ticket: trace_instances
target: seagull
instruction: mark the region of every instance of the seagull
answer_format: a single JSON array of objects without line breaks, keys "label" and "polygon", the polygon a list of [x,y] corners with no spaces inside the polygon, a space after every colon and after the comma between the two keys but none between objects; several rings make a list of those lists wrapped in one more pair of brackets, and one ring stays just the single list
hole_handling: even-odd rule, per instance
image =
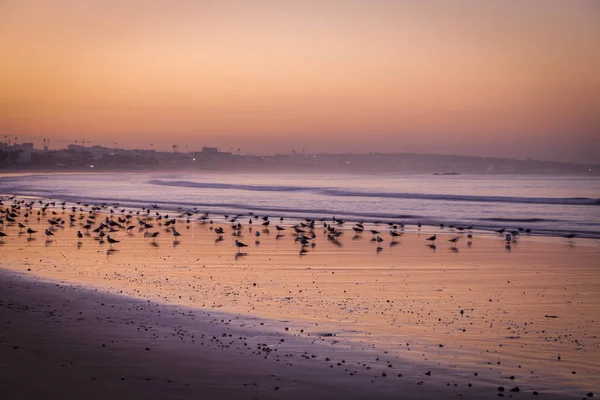
[{"label": "seagull", "polygon": [[434,234],[434,235],[426,239],[427,240],[433,242],[437,239],[436,234]]},{"label": "seagull", "polygon": [[77,236],[80,240],[83,236],[83,234],[79,231],[77,231]]},{"label": "seagull", "polygon": [[112,248],[112,244],[117,243],[121,242],[120,241],[112,238],[109,236],[107,236],[107,241],[109,242],[111,250]]},{"label": "seagull", "polygon": [[155,243],[155,240],[157,236],[158,236],[160,232],[156,231],[158,232],[155,232],[151,234],[150,233],[150,237],[153,239],[153,243]]},{"label": "seagull", "polygon": [[457,237],[455,237],[451,239],[449,239],[449,242],[453,243],[455,247],[459,239],[458,235]]},{"label": "seagull", "polygon": [[172,230],[172,234],[173,234],[175,240],[177,240],[178,237],[182,235],[173,228]]},{"label": "seagull", "polygon": [[512,236],[509,234],[508,233],[505,237],[505,249],[510,252],[511,250],[511,244]]},{"label": "seagull", "polygon": [[395,231],[390,231],[390,235],[392,236],[392,240],[395,241],[396,237],[398,237],[402,236],[402,234]]},{"label": "seagull", "polygon": [[235,240],[235,246],[239,249],[244,248],[242,247],[247,247],[247,245],[243,243],[238,241],[239,240]]},{"label": "seagull", "polygon": [[1,231],[0,232],[0,243],[2,240],[2,238],[7,236],[7,234]]},{"label": "seagull", "polygon": [[28,233],[31,239],[31,235],[38,232],[30,228],[27,229],[27,235]]},{"label": "seagull", "polygon": [[276,225],[276,230],[278,231],[282,231],[286,229],[287,228],[284,228],[278,225]]},{"label": "seagull", "polygon": [[303,235],[297,240],[299,240],[302,245],[302,246],[306,246],[306,245],[310,244],[309,238],[308,238]]}]

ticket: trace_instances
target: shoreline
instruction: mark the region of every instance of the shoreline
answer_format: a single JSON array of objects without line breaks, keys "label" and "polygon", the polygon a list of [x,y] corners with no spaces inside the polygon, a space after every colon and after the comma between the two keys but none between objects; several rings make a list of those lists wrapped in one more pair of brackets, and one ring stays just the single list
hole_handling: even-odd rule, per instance
[{"label": "shoreline", "polygon": [[[262,213],[269,214],[274,218],[285,217],[287,224],[291,221],[295,223],[303,222],[307,218],[311,218],[321,224],[325,221],[329,221],[330,215],[337,215],[342,218],[347,225],[345,229],[349,229],[350,224],[358,222],[365,223],[383,229],[392,223],[396,225],[407,225],[400,228],[403,232],[419,233],[418,223],[424,227],[423,232],[436,233],[440,231],[452,232],[458,235],[472,233],[478,235],[495,236],[500,228],[507,233],[531,237],[566,239],[570,235],[576,235],[577,239],[582,239],[597,243],[600,238],[600,232],[573,229],[567,230],[562,230],[533,227],[531,232],[525,232],[527,224],[533,222],[528,219],[507,219],[503,222],[500,218],[495,224],[477,223],[475,228],[468,229],[471,223],[437,219],[429,219],[411,215],[378,214],[367,212],[350,212],[336,213],[331,210],[309,210],[301,214],[298,210],[265,206],[244,207],[238,204],[215,204],[184,202],[149,201],[147,205],[137,200],[102,198],[83,198],[72,196],[61,196],[51,197],[23,192],[19,194],[0,192],[0,199],[13,197],[38,201],[49,202],[54,201],[70,203],[66,209],[70,211],[73,206],[81,207],[77,204],[83,203],[93,206],[106,208],[115,206],[129,213],[145,207],[155,212],[176,214],[176,219],[198,222],[197,217],[204,213],[209,213],[215,216],[210,219],[219,218],[216,222],[227,223],[226,219],[221,221],[222,215],[228,215],[246,218],[251,218]],[[183,217],[183,212],[192,211],[194,217]],[[594,204],[585,204],[577,206],[586,207],[599,207]],[[162,206],[158,208],[152,207],[150,203]]]}]

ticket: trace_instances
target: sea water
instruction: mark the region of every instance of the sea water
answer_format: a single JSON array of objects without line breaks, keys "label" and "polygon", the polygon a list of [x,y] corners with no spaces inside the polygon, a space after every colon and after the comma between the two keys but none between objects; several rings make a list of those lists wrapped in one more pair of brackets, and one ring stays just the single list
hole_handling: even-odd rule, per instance
[{"label": "sea water", "polygon": [[324,219],[336,218],[352,221],[405,223],[408,227],[420,223],[426,226],[451,225],[484,230],[508,229],[531,229],[532,234],[558,236],[573,233],[580,237],[600,238],[600,177],[519,175],[505,176],[473,175],[440,176],[426,175],[375,174],[305,174],[301,173],[267,174],[227,172],[163,173],[96,173],[53,173],[0,176],[0,193],[96,204],[117,204],[121,207],[132,208],[156,206],[165,211],[193,211],[197,213],[208,213],[216,219],[223,216],[253,213],[272,217]]}]

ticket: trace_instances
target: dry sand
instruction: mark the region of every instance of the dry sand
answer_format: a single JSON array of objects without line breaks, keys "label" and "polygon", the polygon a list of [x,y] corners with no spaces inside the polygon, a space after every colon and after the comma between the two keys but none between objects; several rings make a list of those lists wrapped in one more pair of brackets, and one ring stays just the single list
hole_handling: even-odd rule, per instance
[{"label": "dry sand", "polygon": [[239,256],[228,223],[221,242],[207,224],[178,222],[179,244],[161,227],[155,244],[136,229],[131,236],[118,231],[111,235],[119,241],[111,252],[92,235],[77,240],[78,225],[56,230],[51,242],[42,237],[49,216],[39,221],[30,217],[27,225],[39,230],[32,241],[15,224],[5,225],[0,266],[4,270],[0,284],[0,378],[12,398],[78,398],[85,397],[148,398],[449,398],[531,397],[535,391],[545,398],[581,398],[599,389],[600,360],[600,270],[596,267],[600,254],[597,243],[591,241],[524,237],[508,251],[501,237],[477,235],[469,247],[463,234],[456,247],[447,241],[458,233],[438,229],[438,245],[435,250],[425,245],[429,231],[407,233],[393,246],[387,233],[379,251],[368,232],[356,237],[347,230],[337,244],[327,240],[321,228],[317,228],[316,246],[303,255],[289,228],[282,237],[260,228],[260,242],[246,226],[240,239],[250,246]]}]

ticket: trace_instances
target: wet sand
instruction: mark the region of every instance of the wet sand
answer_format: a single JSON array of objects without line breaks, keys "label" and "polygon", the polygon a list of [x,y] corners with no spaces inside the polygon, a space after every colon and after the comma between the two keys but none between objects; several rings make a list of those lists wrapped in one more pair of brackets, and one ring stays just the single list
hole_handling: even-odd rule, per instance
[{"label": "wet sand", "polygon": [[[244,227],[242,237],[232,237],[229,223],[214,224],[226,228],[221,242],[208,224],[177,222],[180,239],[176,243],[163,226],[152,230],[161,232],[155,243],[136,229],[131,236],[122,231],[111,234],[121,242],[113,245],[113,252],[91,234],[78,241],[79,223],[56,231],[50,242],[41,235],[47,224],[30,219],[27,224],[38,230],[33,241],[15,225],[3,227],[2,262],[0,361],[1,375],[15,395],[25,390],[28,396],[102,396],[95,388],[107,386],[111,396],[190,398],[202,393],[207,397],[254,398],[328,397],[359,398],[410,398],[532,396],[534,391],[545,398],[581,398],[599,389],[600,349],[598,245],[593,241],[523,237],[508,250],[501,236],[476,234],[470,247],[464,234],[455,247],[447,240],[460,234],[448,230],[412,229],[391,246],[385,226],[379,226],[385,241],[378,246],[367,232],[357,236],[346,230],[337,244],[327,240],[321,228],[316,228],[316,246],[303,255],[289,227],[279,238],[273,230]],[[427,247],[425,238],[434,232],[438,234],[437,249]],[[232,243],[237,238],[249,245],[241,256]],[[24,384],[34,375],[48,384]]]}]

